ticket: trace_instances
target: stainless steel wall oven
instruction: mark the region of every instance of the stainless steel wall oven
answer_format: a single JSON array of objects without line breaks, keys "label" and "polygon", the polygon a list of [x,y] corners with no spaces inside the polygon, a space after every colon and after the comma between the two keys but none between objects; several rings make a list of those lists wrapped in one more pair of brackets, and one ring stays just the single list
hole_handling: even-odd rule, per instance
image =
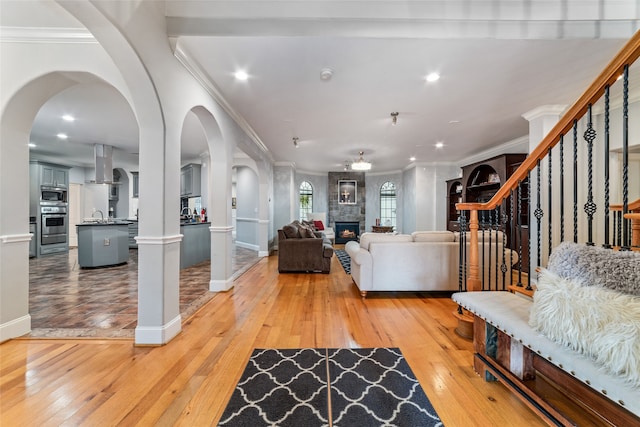
[{"label": "stainless steel wall oven", "polygon": [[67,242],[68,221],[67,210],[66,206],[41,206],[41,245],[65,243]]}]

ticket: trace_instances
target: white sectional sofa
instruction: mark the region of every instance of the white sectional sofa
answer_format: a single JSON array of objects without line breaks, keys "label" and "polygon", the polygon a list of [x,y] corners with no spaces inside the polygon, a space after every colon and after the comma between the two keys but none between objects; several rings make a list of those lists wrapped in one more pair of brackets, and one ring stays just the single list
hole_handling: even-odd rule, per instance
[{"label": "white sectional sofa", "polygon": [[[351,259],[351,274],[363,297],[370,291],[459,291],[459,234],[446,231],[422,231],[406,234],[363,233],[360,237],[360,242],[350,241],[344,246]],[[502,255],[502,232],[493,232],[492,245],[492,253],[496,253],[494,245],[498,244],[498,253]],[[487,256],[485,260],[485,267],[491,263],[492,273],[490,278],[488,268],[485,268],[485,280],[495,282],[495,256],[490,262]],[[505,253],[508,262],[516,263],[518,259],[517,253],[507,249]],[[502,283],[502,274],[498,273],[498,280]],[[488,246],[489,242],[483,244]]]}]

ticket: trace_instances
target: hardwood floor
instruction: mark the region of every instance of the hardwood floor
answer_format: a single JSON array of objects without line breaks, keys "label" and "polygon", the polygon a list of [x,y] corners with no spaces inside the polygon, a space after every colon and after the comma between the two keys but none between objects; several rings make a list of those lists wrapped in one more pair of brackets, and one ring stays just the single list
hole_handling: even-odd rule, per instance
[{"label": "hardwood floor", "polygon": [[451,314],[455,307],[450,298],[430,298],[417,294],[370,293],[366,300],[361,299],[356,287],[334,256],[331,274],[277,274],[277,257],[272,256],[262,260],[235,281],[233,290],[218,294],[184,323],[182,333],[167,345],[160,347],[136,347],[130,339],[18,339],[0,344],[0,426],[157,425],[209,426],[217,423],[253,349],[258,348],[349,347],[395,346],[401,349],[445,426],[540,426],[545,424],[498,383],[485,383],[472,369],[472,344],[454,333],[456,322]]}]

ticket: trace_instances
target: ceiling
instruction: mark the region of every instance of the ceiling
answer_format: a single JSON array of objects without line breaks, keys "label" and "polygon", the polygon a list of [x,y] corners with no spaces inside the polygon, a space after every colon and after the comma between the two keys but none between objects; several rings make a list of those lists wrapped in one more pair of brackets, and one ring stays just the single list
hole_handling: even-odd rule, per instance
[{"label": "ceiling", "polygon": [[[477,153],[526,135],[529,124],[521,115],[544,104],[571,104],[597,75],[639,25],[637,2],[615,2],[620,9],[629,4],[634,10],[592,10],[597,2],[489,1],[419,1],[381,0],[374,3],[357,1],[167,1],[165,9],[168,32],[186,65],[201,68],[229,107],[245,120],[276,162],[294,163],[299,170],[319,173],[340,170],[362,150],[373,165],[372,173],[400,170],[414,162],[458,162]],[[32,128],[33,155],[54,158],[71,165],[92,165],[94,143],[106,143],[119,149],[121,158],[136,162],[138,127],[130,107],[121,95],[103,83],[87,82],[66,90],[48,101],[37,115]],[[83,28],[75,19],[50,1],[0,1],[2,29],[21,27]],[[182,142],[182,162],[190,161],[206,150],[205,136],[194,115],[185,120]],[[246,81],[237,81],[232,74],[240,68],[250,75]],[[71,124],[59,120],[64,113],[76,114],[77,120]],[[430,84],[424,77],[430,72],[440,73],[441,79]],[[320,74],[325,67],[332,70],[331,80],[322,80]],[[65,143],[54,136],[63,130],[70,135]],[[391,112],[398,112],[397,126],[392,126]],[[295,149],[292,138],[299,137],[299,148]],[[615,18],[603,22],[601,15]]]}]

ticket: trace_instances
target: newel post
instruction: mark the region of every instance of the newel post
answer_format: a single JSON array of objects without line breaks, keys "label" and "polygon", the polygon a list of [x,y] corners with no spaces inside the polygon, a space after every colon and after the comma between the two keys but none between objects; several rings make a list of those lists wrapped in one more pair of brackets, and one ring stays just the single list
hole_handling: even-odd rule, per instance
[{"label": "newel post", "polygon": [[478,239],[478,232],[479,226],[478,215],[478,211],[473,208],[470,212],[469,228],[470,232],[469,257],[469,275],[467,278],[467,291],[481,291],[481,282],[479,272],[479,262]]}]

